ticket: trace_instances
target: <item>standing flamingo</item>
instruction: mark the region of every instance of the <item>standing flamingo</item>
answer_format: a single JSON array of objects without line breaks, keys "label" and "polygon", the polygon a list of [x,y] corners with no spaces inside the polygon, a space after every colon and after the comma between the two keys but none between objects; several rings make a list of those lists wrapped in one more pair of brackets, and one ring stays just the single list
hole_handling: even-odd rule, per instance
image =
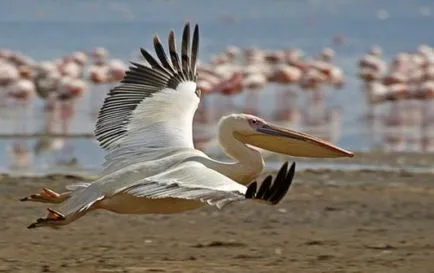
[{"label": "standing flamingo", "polygon": [[276,91],[275,113],[273,115],[274,120],[280,121],[284,121],[291,120],[294,116],[295,110],[297,103],[297,95],[295,91],[291,89],[286,87],[286,86],[295,84],[299,82],[302,76],[302,71],[298,68],[294,66],[287,64],[281,64],[274,67],[274,70],[272,75],[270,81],[274,82],[284,87],[285,88]]},{"label": "standing flamingo", "polygon": [[[60,82],[58,95],[56,99],[58,107],[58,111],[61,124],[61,134],[65,136],[70,135],[70,130],[71,124],[76,113],[77,102],[79,98],[83,96],[86,91],[87,87],[84,81],[80,79],[76,79],[68,77],[63,77]],[[65,165],[76,164],[76,158],[74,155],[74,147],[71,142],[65,142],[58,161],[60,164]]]}]

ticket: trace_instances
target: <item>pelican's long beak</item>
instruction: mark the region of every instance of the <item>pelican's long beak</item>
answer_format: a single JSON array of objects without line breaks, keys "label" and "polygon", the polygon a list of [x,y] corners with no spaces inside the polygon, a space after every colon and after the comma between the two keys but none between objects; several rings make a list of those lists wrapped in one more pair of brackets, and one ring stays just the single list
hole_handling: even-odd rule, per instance
[{"label": "pelican's long beak", "polygon": [[257,133],[249,135],[236,134],[236,136],[239,140],[251,145],[274,152],[299,157],[322,158],[353,157],[353,153],[313,136],[299,132],[283,128],[270,124],[266,124],[261,127],[256,129]]}]

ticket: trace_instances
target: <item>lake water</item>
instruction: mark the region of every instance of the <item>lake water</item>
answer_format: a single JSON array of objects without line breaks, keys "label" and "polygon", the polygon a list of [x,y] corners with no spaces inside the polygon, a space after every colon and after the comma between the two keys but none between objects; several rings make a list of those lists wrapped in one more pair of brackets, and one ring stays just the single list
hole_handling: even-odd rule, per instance
[{"label": "lake water", "polygon": [[[422,43],[434,45],[434,37],[432,33],[434,5],[431,1],[406,1],[402,0],[368,1],[333,0],[325,1],[265,1],[253,0],[231,1],[138,1],[93,1],[5,0],[0,3],[0,32],[4,36],[0,41],[0,48],[8,48],[20,51],[38,60],[52,59],[75,50],[87,50],[97,46],[105,46],[112,56],[128,60],[137,54],[138,47],[151,48],[151,36],[158,32],[162,38],[173,28],[180,33],[185,20],[199,23],[201,28],[201,59],[205,61],[229,45],[248,47],[254,46],[273,49],[299,47],[309,55],[315,54],[325,47],[333,47],[337,54],[335,63],[344,69],[346,80],[344,88],[333,93],[328,100],[329,106],[341,108],[341,134],[336,144],[352,150],[370,150],[373,146],[372,137],[362,121],[368,109],[356,75],[356,63],[359,57],[373,45],[381,45],[388,60],[399,51],[412,50]],[[84,167],[99,168],[104,155],[94,141],[86,137],[67,140],[67,148],[79,157],[79,164]],[[33,151],[38,139],[0,139],[0,147],[4,152],[0,160],[0,166],[9,167],[11,160],[10,152],[15,144]],[[72,126],[76,132],[92,132],[93,120],[84,109],[79,108]],[[51,166],[52,156],[33,156],[38,166]],[[273,107],[272,98],[265,92],[261,96],[265,111]],[[6,118],[2,118],[0,131],[7,131],[14,125]],[[28,127],[43,128],[37,115],[33,115],[36,120],[28,122]],[[335,36],[343,37],[344,44],[337,46],[332,45]],[[244,98],[236,98],[239,103]],[[40,109],[41,103],[34,107]],[[82,107],[89,105],[83,102]]]}]

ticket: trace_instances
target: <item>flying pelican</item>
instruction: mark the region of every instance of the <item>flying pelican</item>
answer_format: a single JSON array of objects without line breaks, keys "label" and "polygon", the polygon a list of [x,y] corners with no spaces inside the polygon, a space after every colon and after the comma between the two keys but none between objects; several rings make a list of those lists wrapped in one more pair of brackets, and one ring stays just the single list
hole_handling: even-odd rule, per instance
[{"label": "flying pelican", "polygon": [[311,136],[275,126],[255,116],[244,114],[232,114],[221,119],[219,123],[219,141],[227,155],[235,161],[231,163],[221,162],[212,159],[202,152],[194,148],[192,133],[192,121],[200,100],[201,90],[197,88],[196,81],[197,77],[196,68],[199,44],[199,27],[195,26],[192,41],[192,47],[190,53],[190,26],[188,22],[183,29],[181,58],[179,58],[176,48],[174,31],[170,32],[168,40],[170,57],[170,62],[157,35],[153,39],[155,50],[160,63],[145,49],[140,51],[150,66],[133,62],[120,84],[109,92],[99,113],[95,133],[101,147],[107,150],[103,172],[100,177],[91,183],[83,183],[67,186],[68,191],[60,194],[46,188],[40,193],[26,197],[20,200],[54,203],[62,203],[59,211],[48,209],[48,216],[31,224],[29,228],[46,226],[57,227],[71,223],[92,210],[101,209],[123,214],[176,213],[196,209],[204,205],[213,205],[220,208],[229,203],[247,199],[258,199],[273,204],[278,203],[286,193],[291,183],[295,169],[295,163],[290,168],[286,162],[273,180],[271,176],[267,177],[257,190],[256,178],[263,169],[264,162],[260,152],[249,145],[289,155],[308,157],[353,157],[352,153]]}]

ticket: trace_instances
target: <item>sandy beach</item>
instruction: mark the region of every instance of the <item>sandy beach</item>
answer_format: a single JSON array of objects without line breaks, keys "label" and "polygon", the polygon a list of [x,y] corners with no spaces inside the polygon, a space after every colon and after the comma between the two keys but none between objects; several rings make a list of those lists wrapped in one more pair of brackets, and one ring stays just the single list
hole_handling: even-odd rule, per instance
[{"label": "sandy beach", "polygon": [[[1,220],[0,253],[0,272],[404,272],[423,273],[434,272],[434,234],[432,230],[434,223],[434,189],[432,185],[434,174],[385,171],[350,171],[307,170],[297,172],[294,186],[282,203],[275,207],[248,203],[233,204],[220,211],[212,207],[180,215],[162,216],[157,215],[145,216],[116,215],[108,212],[95,212],[80,220],[59,230],[45,229],[27,230],[26,226],[38,217],[45,215],[45,205],[19,202],[19,198],[46,186],[60,191],[67,184],[83,179],[79,177],[56,175],[33,178],[2,176],[0,183]],[[394,161],[396,157],[390,155],[378,160],[383,164]],[[403,160],[411,161],[411,156],[406,155]]]}]

